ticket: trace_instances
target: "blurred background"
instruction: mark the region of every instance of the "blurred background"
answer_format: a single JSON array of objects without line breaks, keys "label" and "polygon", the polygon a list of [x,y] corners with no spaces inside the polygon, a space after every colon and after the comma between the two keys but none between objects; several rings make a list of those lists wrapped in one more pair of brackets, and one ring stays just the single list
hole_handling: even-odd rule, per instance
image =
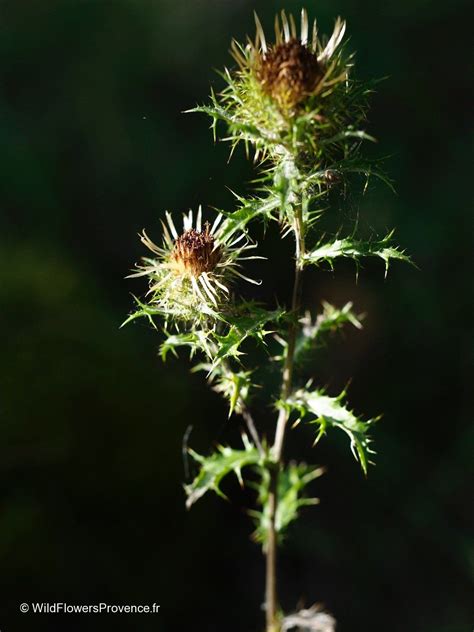
[{"label": "blurred background", "polygon": [[[190,374],[186,356],[163,365],[157,355],[160,338],[145,322],[118,329],[132,307],[131,293],[144,294],[146,282],[123,278],[144,252],[136,234],[144,227],[159,240],[159,220],[165,209],[181,212],[200,203],[232,210],[235,202],[228,189],[248,193],[253,170],[240,150],[228,165],[228,146],[213,143],[205,117],[180,112],[206,100],[211,83],[217,90],[222,84],[213,69],[232,63],[228,51],[231,38],[253,34],[254,8],[268,31],[279,8],[300,12],[301,2],[256,0],[83,0],[1,1],[0,6],[0,317],[2,336],[0,392],[0,589],[0,627],[3,632],[70,630],[164,631],[257,632],[262,629],[264,563],[258,548],[249,538],[253,526],[244,511],[250,499],[231,482],[229,504],[209,495],[188,512],[184,508],[182,436],[192,423],[191,446],[206,453],[215,441],[234,441],[240,420],[227,421],[224,402],[205,386],[202,374]],[[352,299],[356,311],[367,313],[363,332],[349,330],[316,356],[314,374],[334,394],[352,377],[348,396],[355,409],[369,416],[385,413],[375,430],[377,461],[366,481],[348,451],[346,438],[331,434],[313,451],[305,430],[292,433],[286,453],[329,468],[312,489],[322,500],[292,527],[280,557],[280,599],[286,611],[321,601],[338,619],[338,632],[468,632],[473,626],[474,552],[472,502],[474,429],[470,417],[468,365],[470,314],[469,161],[470,135],[467,1],[411,0],[393,1],[322,0],[305,4],[328,33],[337,14],[346,18],[360,78],[387,77],[373,97],[369,131],[379,139],[375,154],[389,157],[385,167],[396,183],[397,193],[373,183],[368,194],[339,202],[379,234],[395,225],[397,241],[412,255],[420,269],[394,264],[385,282],[381,263],[367,263],[356,281],[351,263],[307,276],[305,299],[314,310],[323,298],[339,306]],[[62,617],[19,614],[19,603],[33,601],[160,603],[160,615]],[[285,301],[291,243],[271,229],[265,247],[272,264],[258,264],[267,299]],[[272,411],[261,408],[258,418],[269,427]]]}]

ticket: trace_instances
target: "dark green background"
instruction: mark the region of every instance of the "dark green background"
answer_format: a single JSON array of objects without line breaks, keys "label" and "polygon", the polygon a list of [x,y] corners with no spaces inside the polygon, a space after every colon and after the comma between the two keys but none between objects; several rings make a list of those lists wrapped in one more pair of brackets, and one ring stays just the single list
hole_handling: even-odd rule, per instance
[{"label": "dark green background", "polygon": [[[229,62],[230,37],[253,33],[252,12],[256,8],[268,30],[276,8],[300,10],[300,3],[237,0],[21,1],[0,2],[0,292],[1,308],[0,447],[1,489],[0,520],[1,632],[69,630],[257,631],[262,629],[263,559],[248,537],[252,527],[243,510],[250,499],[231,483],[231,503],[205,497],[189,514],[184,507],[181,441],[186,427],[192,423],[191,445],[205,452],[215,440],[234,441],[239,420],[226,421],[225,406],[182,359],[163,366],[156,355],[160,337],[143,323],[118,330],[132,303],[130,292],[144,292],[144,282],[123,279],[144,250],[135,234],[144,227],[158,240],[158,219],[167,208],[180,212],[201,203],[232,209],[234,201],[226,187],[245,193],[252,173],[241,152],[227,165],[228,147],[213,144],[204,117],[179,113],[206,99],[210,82],[221,85],[213,70]],[[323,0],[307,6],[328,32],[337,13],[346,17],[361,78],[388,76],[373,99],[369,131],[379,138],[378,155],[391,155],[386,167],[396,182],[397,195],[378,185],[363,199],[340,200],[378,233],[396,225],[398,241],[412,254],[420,269],[395,264],[385,283],[381,264],[367,264],[356,286],[353,265],[339,265],[336,274],[321,271],[307,278],[306,301],[315,308],[323,298],[339,305],[352,299],[358,312],[368,312],[363,333],[350,331],[316,359],[315,374],[334,393],[352,377],[349,393],[356,410],[385,416],[375,430],[377,465],[364,481],[343,437],[330,434],[316,450],[309,449],[310,433],[294,431],[287,452],[328,466],[328,473],[313,485],[322,505],[304,512],[281,553],[280,596],[286,611],[321,600],[339,621],[338,632],[471,632],[473,623],[474,544],[472,534],[473,427],[470,418],[468,363],[470,316],[469,164],[468,45],[472,34],[465,1]],[[161,603],[160,615],[66,618],[18,614],[20,601]],[[273,262],[260,264],[257,273],[265,279],[266,297],[286,300],[290,246],[273,230],[266,249]],[[272,417],[262,409],[259,413],[269,427]]]}]

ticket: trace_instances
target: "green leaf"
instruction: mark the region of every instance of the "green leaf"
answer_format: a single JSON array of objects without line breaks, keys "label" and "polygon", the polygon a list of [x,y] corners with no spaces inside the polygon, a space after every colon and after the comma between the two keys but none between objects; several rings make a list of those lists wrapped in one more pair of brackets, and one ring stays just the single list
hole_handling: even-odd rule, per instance
[{"label": "green leaf", "polygon": [[163,361],[165,361],[169,352],[170,352],[177,357],[177,348],[184,346],[190,348],[190,356],[192,357],[197,350],[201,350],[205,352],[209,352],[208,348],[206,332],[199,330],[195,330],[187,332],[172,334],[168,334],[167,337],[160,347],[160,354]]},{"label": "green leaf", "polygon": [[246,402],[248,397],[249,391],[252,384],[252,371],[239,371],[235,372],[228,369],[219,375],[213,388],[217,392],[222,393],[229,403],[229,418],[234,411],[240,413],[242,409],[242,404]]},{"label": "green leaf", "polygon": [[221,239],[229,239],[233,234],[245,231],[249,222],[255,219],[259,219],[265,222],[272,218],[272,214],[279,206],[280,202],[279,197],[269,194],[267,198],[255,197],[248,199],[233,193],[241,205],[236,211],[230,213],[220,210],[225,217],[220,233]]},{"label": "green leaf", "polygon": [[296,411],[299,415],[299,420],[309,415],[313,418],[310,423],[318,425],[318,432],[314,443],[316,444],[326,432],[327,428],[333,427],[342,430],[349,436],[352,453],[359,462],[365,475],[367,472],[367,466],[369,462],[369,455],[374,453],[370,446],[369,428],[379,417],[365,421],[355,415],[344,403],[346,392],[344,391],[337,397],[328,396],[323,390],[308,391],[306,388],[297,390],[284,402],[277,404],[286,408],[290,411]]},{"label": "green leaf", "polygon": [[[301,506],[315,505],[319,503],[319,499],[304,497],[303,492],[309,483],[323,474],[324,469],[311,466],[301,463],[290,462],[287,467],[279,472],[278,479],[278,497],[275,521],[275,528],[279,538],[283,538],[285,532],[290,523],[297,519]],[[253,536],[255,540],[262,543],[265,547],[268,537],[270,522],[269,492],[270,486],[270,475],[268,469],[258,471],[261,477],[259,483],[253,485],[258,491],[258,502],[262,507],[261,511],[250,510],[249,514],[255,519],[256,527]]]},{"label": "green leaf", "polygon": [[346,130],[339,132],[330,138],[324,139],[321,142],[322,145],[328,145],[332,144],[339,143],[344,140],[351,139],[367,140],[372,142],[376,142],[376,139],[365,132],[366,131],[353,129],[349,125]]},{"label": "green leaf", "polygon": [[156,327],[153,317],[157,315],[162,316],[166,316],[162,309],[156,308],[142,302],[136,296],[132,295],[138,308],[136,311],[129,315],[125,321],[120,325],[120,329],[121,328],[136,319],[145,317],[154,328]]},{"label": "green leaf", "polygon": [[227,319],[230,324],[229,330],[223,335],[213,333],[213,337],[217,344],[217,352],[213,359],[214,367],[220,362],[227,359],[238,359],[243,353],[240,348],[246,339],[252,338],[261,343],[265,343],[265,337],[273,332],[273,329],[268,329],[267,325],[272,322],[276,322],[284,316],[285,310],[281,309],[273,310],[268,310],[255,303],[249,302],[244,302],[237,307],[233,314],[228,314]]},{"label": "green leaf", "polygon": [[381,181],[390,188],[393,192],[395,191],[393,183],[382,168],[382,159],[370,160],[358,155],[351,156],[332,163],[330,168],[316,169],[307,175],[304,182],[304,186],[308,188],[326,183],[328,177],[343,180],[353,175],[358,176],[364,176],[365,180],[364,192],[367,189],[369,178],[375,178]]},{"label": "green leaf", "polygon": [[[165,360],[170,352],[177,357],[177,349],[181,347],[188,347],[191,358],[200,350],[208,362],[197,366],[196,370],[206,368],[209,374],[217,375],[218,369],[227,383],[223,389],[227,390],[232,382],[242,392],[246,385],[245,372],[239,372],[234,377],[223,375],[229,370],[227,361],[231,359],[239,361],[244,352],[240,349],[246,340],[253,339],[259,343],[265,343],[265,338],[274,331],[268,324],[275,323],[283,317],[286,312],[282,309],[268,310],[254,302],[242,302],[226,314],[226,321],[211,329],[194,329],[190,331],[171,333],[164,329],[166,337],[160,348],[161,359]],[[235,402],[231,407],[232,411],[235,406]]]},{"label": "green leaf", "polygon": [[222,394],[228,400],[229,406],[229,418],[234,411],[240,414],[242,412],[243,404],[247,403],[250,389],[254,385],[251,377],[254,371],[233,371],[227,362],[222,362],[216,366],[209,363],[200,363],[192,369],[193,372],[200,371],[205,371],[207,374],[208,382],[213,385],[213,390]]},{"label": "green leaf", "polygon": [[340,310],[323,300],[323,311],[316,318],[315,322],[312,321],[311,315],[308,311],[300,321],[302,327],[296,340],[294,356],[296,362],[300,361],[326,334],[334,332],[340,329],[346,324],[350,324],[358,329],[362,329],[361,316],[356,315],[352,310],[352,303],[348,302]]},{"label": "green leaf", "polygon": [[328,262],[332,269],[333,266],[333,260],[339,257],[351,258],[358,262],[361,257],[377,257],[382,259],[385,263],[385,277],[387,274],[390,260],[396,259],[411,263],[410,257],[397,247],[392,244],[393,230],[387,236],[380,240],[366,241],[351,238],[337,239],[331,242],[319,245],[314,249],[303,256],[302,260],[303,264],[318,264],[323,261]]},{"label": "green leaf", "polygon": [[185,486],[185,490],[187,497],[186,506],[188,509],[200,498],[208,491],[213,491],[221,497],[226,498],[219,486],[222,479],[228,474],[233,472],[237,477],[241,485],[243,485],[241,470],[246,466],[259,464],[262,460],[257,448],[252,445],[246,435],[242,435],[242,438],[244,446],[244,450],[235,450],[227,446],[219,445],[216,452],[207,457],[198,454],[190,449],[189,452],[194,459],[199,463],[200,467],[199,472],[191,484]]}]

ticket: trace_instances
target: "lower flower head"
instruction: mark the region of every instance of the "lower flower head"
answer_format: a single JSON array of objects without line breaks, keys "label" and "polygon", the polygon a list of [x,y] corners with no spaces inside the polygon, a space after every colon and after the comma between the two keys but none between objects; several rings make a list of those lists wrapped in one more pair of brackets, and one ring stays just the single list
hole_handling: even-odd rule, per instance
[{"label": "lower flower head", "polygon": [[222,250],[220,246],[216,247],[214,237],[210,231],[210,224],[206,223],[204,231],[199,231],[193,228],[187,230],[176,239],[172,254],[172,258],[175,264],[177,272],[182,273],[188,272],[198,277],[204,272],[208,273],[214,271],[221,258]]},{"label": "lower flower head", "polygon": [[156,257],[152,258],[145,257],[142,264],[137,266],[139,271],[129,276],[147,276],[149,280],[149,303],[166,317],[179,321],[199,321],[222,318],[230,299],[230,287],[237,277],[253,283],[258,283],[240,273],[241,261],[262,258],[255,256],[242,256],[250,249],[255,248],[255,244],[250,244],[243,233],[237,235],[219,213],[212,226],[207,222],[202,226],[202,212],[200,207],[194,222],[192,210],[183,219],[183,231],[179,234],[169,213],[166,213],[167,224],[163,223],[163,242],[161,248],[152,242],[144,230],[140,239]]}]

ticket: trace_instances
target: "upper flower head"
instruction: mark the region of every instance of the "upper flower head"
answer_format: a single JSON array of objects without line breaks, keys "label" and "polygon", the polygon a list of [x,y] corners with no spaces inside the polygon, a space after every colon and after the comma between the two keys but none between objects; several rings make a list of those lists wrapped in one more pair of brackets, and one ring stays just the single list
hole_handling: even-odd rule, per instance
[{"label": "upper flower head", "polygon": [[329,154],[334,154],[334,145],[327,140],[335,138],[342,128],[359,124],[364,115],[364,108],[355,83],[348,80],[351,58],[341,45],[345,31],[345,22],[338,18],[335,23],[333,33],[329,38],[319,37],[315,20],[310,33],[307,12],[302,10],[299,30],[293,16],[283,12],[275,18],[275,36],[272,42],[268,41],[259,19],[255,15],[256,35],[244,45],[233,40],[231,52],[239,67],[224,72],[223,77],[227,85],[220,93],[211,95],[212,105],[200,107],[195,110],[207,113],[214,119],[213,130],[218,120],[224,121],[230,132],[225,139],[235,144],[242,140],[246,146],[253,145],[255,149],[255,159],[269,159],[276,163],[286,158],[289,153],[310,157],[309,161],[321,168]]},{"label": "upper flower head", "polygon": [[292,38],[287,41],[274,45],[264,54],[259,56],[256,68],[256,73],[264,91],[275,99],[281,108],[290,108],[296,105],[313,92],[323,76],[322,70],[315,54],[297,38]]},{"label": "upper flower head", "polygon": [[152,242],[144,230],[141,235],[141,240],[157,258],[143,258],[143,264],[137,266],[139,271],[129,276],[147,276],[149,280],[149,303],[168,317],[184,321],[200,321],[221,317],[230,298],[230,286],[237,276],[253,283],[257,283],[239,272],[240,261],[261,258],[241,255],[256,246],[249,243],[243,233],[237,236],[228,226],[222,215],[218,214],[212,226],[207,222],[203,225],[201,208],[199,208],[194,222],[192,211],[183,216],[183,230],[179,234],[170,214],[166,213],[167,224],[163,223],[163,242],[161,248]]},{"label": "upper flower head", "polygon": [[331,39],[325,43],[318,38],[317,24],[314,20],[311,38],[309,38],[309,28],[307,12],[303,9],[301,13],[301,26],[298,34],[293,14],[288,16],[282,10],[281,18],[277,15],[275,19],[275,44],[267,44],[265,34],[257,15],[255,15],[256,29],[255,42],[249,42],[245,48],[233,41],[233,54],[242,70],[249,69],[257,79],[263,91],[274,99],[282,111],[294,108],[307,97],[320,93],[324,87],[329,87],[328,81],[337,83],[342,77],[336,78],[333,73],[337,64],[329,64],[345,33],[345,22],[337,18]]}]

